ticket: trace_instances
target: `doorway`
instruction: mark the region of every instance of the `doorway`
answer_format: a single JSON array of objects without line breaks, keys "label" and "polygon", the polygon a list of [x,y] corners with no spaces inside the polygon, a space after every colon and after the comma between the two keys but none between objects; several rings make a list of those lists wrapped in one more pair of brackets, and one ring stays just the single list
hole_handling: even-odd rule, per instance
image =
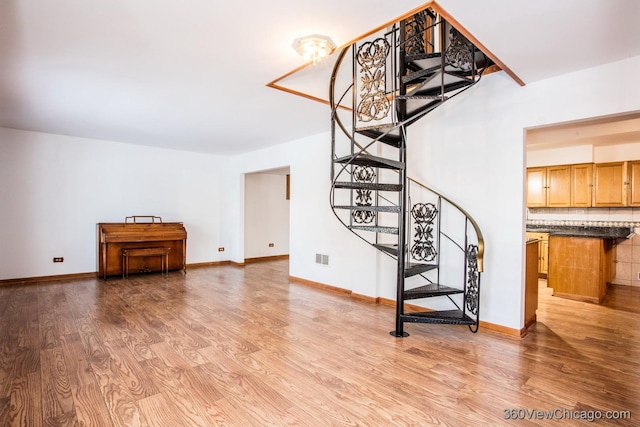
[{"label": "doorway", "polygon": [[[636,227],[637,208],[625,206],[615,207],[595,207],[592,203],[592,193],[595,165],[606,165],[640,160],[640,112],[600,117],[525,129],[525,167],[527,174],[525,194],[529,198],[525,202],[527,231],[540,231],[547,227]],[[621,307],[624,312],[630,309],[622,302],[637,301],[636,295],[640,289],[640,257],[640,240],[637,236],[630,239],[617,239],[615,246],[615,257],[605,299],[602,304],[614,309]],[[559,176],[565,172],[568,189],[563,196],[567,200],[559,200],[557,190],[553,199],[543,197],[550,184],[560,189]],[[535,181],[537,176],[547,179],[542,193],[536,194]],[[540,280],[540,293],[553,291],[547,287],[547,280]],[[552,298],[558,302],[550,307],[573,304],[559,298]],[[578,198],[582,187],[588,188],[588,197]],[[581,175],[586,183],[582,186],[577,186]],[[541,250],[539,255],[543,262],[545,250]],[[588,170],[593,172],[580,175],[581,170]],[[548,251],[554,250],[547,242]]]},{"label": "doorway", "polygon": [[244,233],[244,257],[245,263],[282,259],[288,259],[289,255],[290,193],[290,167],[274,169],[245,174]]}]

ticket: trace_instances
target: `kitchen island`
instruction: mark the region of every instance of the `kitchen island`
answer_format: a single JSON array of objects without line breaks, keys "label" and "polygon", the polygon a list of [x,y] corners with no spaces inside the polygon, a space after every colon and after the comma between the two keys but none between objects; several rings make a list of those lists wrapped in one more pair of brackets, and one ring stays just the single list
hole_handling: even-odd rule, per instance
[{"label": "kitchen island", "polygon": [[633,232],[632,228],[622,227],[547,226],[543,227],[527,227],[527,231],[549,232],[549,250],[548,287],[553,288],[553,295],[565,298],[601,303],[606,294],[607,283],[612,281],[615,274],[616,244],[619,240],[629,237]]},{"label": "kitchen island", "polygon": [[600,304],[606,295],[606,287],[613,279],[615,271],[615,246],[612,240],[595,237],[577,237],[558,235],[549,235],[549,263],[548,286],[553,288],[553,295],[561,297],[586,301]]}]

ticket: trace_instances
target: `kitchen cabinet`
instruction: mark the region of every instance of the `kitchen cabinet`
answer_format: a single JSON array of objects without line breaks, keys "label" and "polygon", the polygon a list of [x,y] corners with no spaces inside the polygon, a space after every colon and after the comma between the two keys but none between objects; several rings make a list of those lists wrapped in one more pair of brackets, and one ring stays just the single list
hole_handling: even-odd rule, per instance
[{"label": "kitchen cabinet", "polygon": [[527,207],[532,208],[549,207],[553,208],[570,207],[611,207],[640,206],[640,160],[636,161],[629,161],[591,164],[590,163],[527,168],[527,180],[526,185]]},{"label": "kitchen cabinet", "polygon": [[569,207],[571,203],[571,165],[561,165],[527,169],[527,207]]},{"label": "kitchen cabinet", "polygon": [[627,162],[614,162],[608,163],[593,164],[593,207],[612,207],[627,206]]},{"label": "kitchen cabinet", "polygon": [[548,274],[549,262],[549,233],[533,232],[526,232],[526,239],[534,239],[538,241],[538,252],[537,256],[538,262],[538,266],[537,270],[540,277],[546,278]]},{"label": "kitchen cabinet", "polygon": [[534,323],[536,322],[536,312],[538,304],[538,269],[539,263],[538,261],[539,243],[536,239],[527,240],[526,247],[526,269],[525,292],[525,301],[524,328],[526,329]]},{"label": "kitchen cabinet", "polygon": [[540,167],[538,168],[527,168],[527,182],[526,197],[528,207],[546,207],[546,167]]},{"label": "kitchen cabinet", "polygon": [[564,165],[562,166],[551,166],[547,167],[547,207],[569,207],[571,200],[570,196],[571,192],[571,165]]},{"label": "kitchen cabinet", "polygon": [[606,294],[606,284],[614,279],[614,273],[615,247],[611,239],[551,235],[549,239],[550,244],[548,286],[553,288],[553,295],[566,298],[598,303],[602,302]]},{"label": "kitchen cabinet", "polygon": [[[587,163],[585,164],[579,164],[571,165],[571,207],[592,207],[593,180],[593,163]],[[639,187],[639,204],[640,202],[640,184]],[[639,169],[639,179],[640,177],[640,167]]]},{"label": "kitchen cabinet", "polygon": [[628,163],[628,180],[629,184],[627,187],[627,201],[628,206],[640,206],[640,161],[632,161]]}]

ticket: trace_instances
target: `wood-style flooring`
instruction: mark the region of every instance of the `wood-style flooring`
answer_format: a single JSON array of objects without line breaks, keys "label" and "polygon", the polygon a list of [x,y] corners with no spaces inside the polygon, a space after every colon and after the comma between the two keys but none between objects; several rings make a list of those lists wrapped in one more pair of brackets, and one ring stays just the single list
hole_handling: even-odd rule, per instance
[{"label": "wood-style flooring", "polygon": [[[97,279],[0,286],[0,426],[421,426],[640,425],[640,288],[614,287],[602,306],[553,297],[541,281],[538,322],[522,340],[482,329],[474,335],[464,326],[407,324],[408,339],[390,337],[395,309],[289,281],[287,260],[236,267],[226,266],[191,269],[186,275],[174,271],[166,278],[156,274],[104,281]],[[545,420],[531,415],[531,410],[564,411],[631,411],[631,420]],[[506,420],[506,414],[517,415],[524,419]]]}]

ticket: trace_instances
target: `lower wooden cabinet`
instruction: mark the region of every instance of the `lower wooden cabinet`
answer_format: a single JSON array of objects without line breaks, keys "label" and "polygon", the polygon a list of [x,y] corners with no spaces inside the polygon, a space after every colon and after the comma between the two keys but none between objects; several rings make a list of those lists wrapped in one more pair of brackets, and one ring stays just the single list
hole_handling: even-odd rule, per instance
[{"label": "lower wooden cabinet", "polygon": [[538,248],[538,275],[541,277],[546,278],[548,274],[549,262],[549,233],[531,232],[527,232],[526,235],[527,239],[535,239],[539,241]]},{"label": "lower wooden cabinet", "polygon": [[598,303],[601,303],[605,296],[607,283],[613,281],[614,275],[615,247],[610,239],[579,237],[557,236],[551,235],[549,239],[550,244],[548,286],[553,288],[553,295],[556,296]]},{"label": "lower wooden cabinet", "polygon": [[536,312],[538,304],[538,268],[539,264],[538,255],[540,242],[536,240],[529,240],[526,245],[526,269],[525,292],[525,302],[524,327],[527,328],[536,322]]}]

